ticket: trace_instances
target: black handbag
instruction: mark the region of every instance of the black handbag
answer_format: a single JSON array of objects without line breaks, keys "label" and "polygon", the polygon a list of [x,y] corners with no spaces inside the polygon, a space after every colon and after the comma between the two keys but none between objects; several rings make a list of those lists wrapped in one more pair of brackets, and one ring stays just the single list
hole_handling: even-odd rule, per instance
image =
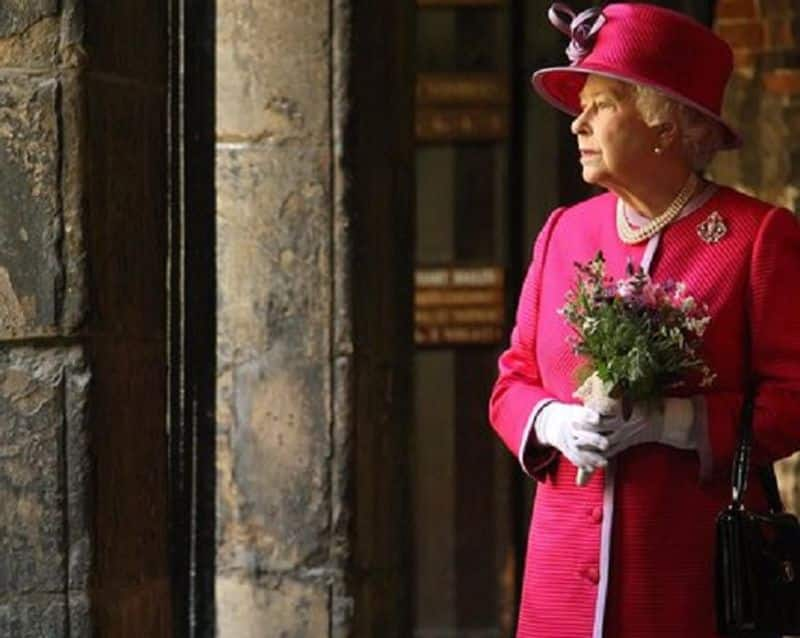
[{"label": "black handbag", "polygon": [[715,585],[717,632],[723,636],[770,637],[800,634],[800,524],[795,516],[783,511],[774,471],[771,465],[759,470],[769,506],[769,513],[750,512],[743,504],[750,464],[753,406],[751,401],[747,401],[743,410],[740,439],[733,466],[732,479],[732,503],[717,516],[716,527]]}]

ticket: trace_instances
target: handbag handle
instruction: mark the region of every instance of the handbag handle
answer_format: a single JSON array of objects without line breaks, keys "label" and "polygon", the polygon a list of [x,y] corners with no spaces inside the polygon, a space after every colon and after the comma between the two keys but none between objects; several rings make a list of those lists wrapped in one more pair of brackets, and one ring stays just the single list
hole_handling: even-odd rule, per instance
[{"label": "handbag handle", "polygon": [[[754,409],[754,401],[752,396],[748,396],[742,407],[739,442],[737,448],[732,469],[732,507],[736,509],[742,509],[744,496],[747,486],[752,446],[752,424]],[[783,511],[783,506],[781,501],[775,473],[772,464],[767,464],[766,466],[758,468],[761,482],[764,489],[766,498],[771,512],[776,513]]]}]

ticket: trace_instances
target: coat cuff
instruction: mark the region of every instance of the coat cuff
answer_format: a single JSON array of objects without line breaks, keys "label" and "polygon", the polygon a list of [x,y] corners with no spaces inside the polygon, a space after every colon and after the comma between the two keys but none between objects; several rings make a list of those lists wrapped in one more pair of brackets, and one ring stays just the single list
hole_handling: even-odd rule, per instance
[{"label": "coat cuff", "polygon": [[535,421],[542,409],[555,401],[549,398],[540,400],[531,411],[523,431],[519,449],[517,455],[518,460],[524,472],[533,478],[540,480],[544,480],[544,470],[556,457],[558,452],[555,448],[541,444],[538,440],[535,433]]}]

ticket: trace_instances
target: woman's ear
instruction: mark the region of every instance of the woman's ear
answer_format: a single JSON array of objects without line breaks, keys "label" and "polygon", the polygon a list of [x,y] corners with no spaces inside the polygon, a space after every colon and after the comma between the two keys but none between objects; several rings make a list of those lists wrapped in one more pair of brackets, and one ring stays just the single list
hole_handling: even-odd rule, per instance
[{"label": "woman's ear", "polygon": [[662,148],[669,148],[678,140],[679,130],[675,122],[664,122],[655,126],[659,142]]}]

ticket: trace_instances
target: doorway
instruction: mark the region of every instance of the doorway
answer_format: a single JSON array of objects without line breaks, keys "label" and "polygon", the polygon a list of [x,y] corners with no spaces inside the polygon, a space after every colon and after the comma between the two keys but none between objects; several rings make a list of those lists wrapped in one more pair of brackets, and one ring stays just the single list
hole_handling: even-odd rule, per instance
[{"label": "doorway", "polygon": [[[552,209],[584,199],[594,193],[580,178],[576,145],[569,129],[571,118],[556,111],[531,91],[528,78],[536,68],[565,64],[566,39],[546,20],[550,2],[511,0],[416,0],[416,155],[415,334],[411,486],[413,519],[412,590],[414,637],[423,638],[513,636],[534,486],[493,433],[488,423],[487,404],[496,373],[496,361],[513,325],[517,294],[530,258],[533,240]],[[712,0],[664,0],[653,3],[685,12],[710,25],[713,12]],[[576,12],[598,3],[574,2]]]}]

